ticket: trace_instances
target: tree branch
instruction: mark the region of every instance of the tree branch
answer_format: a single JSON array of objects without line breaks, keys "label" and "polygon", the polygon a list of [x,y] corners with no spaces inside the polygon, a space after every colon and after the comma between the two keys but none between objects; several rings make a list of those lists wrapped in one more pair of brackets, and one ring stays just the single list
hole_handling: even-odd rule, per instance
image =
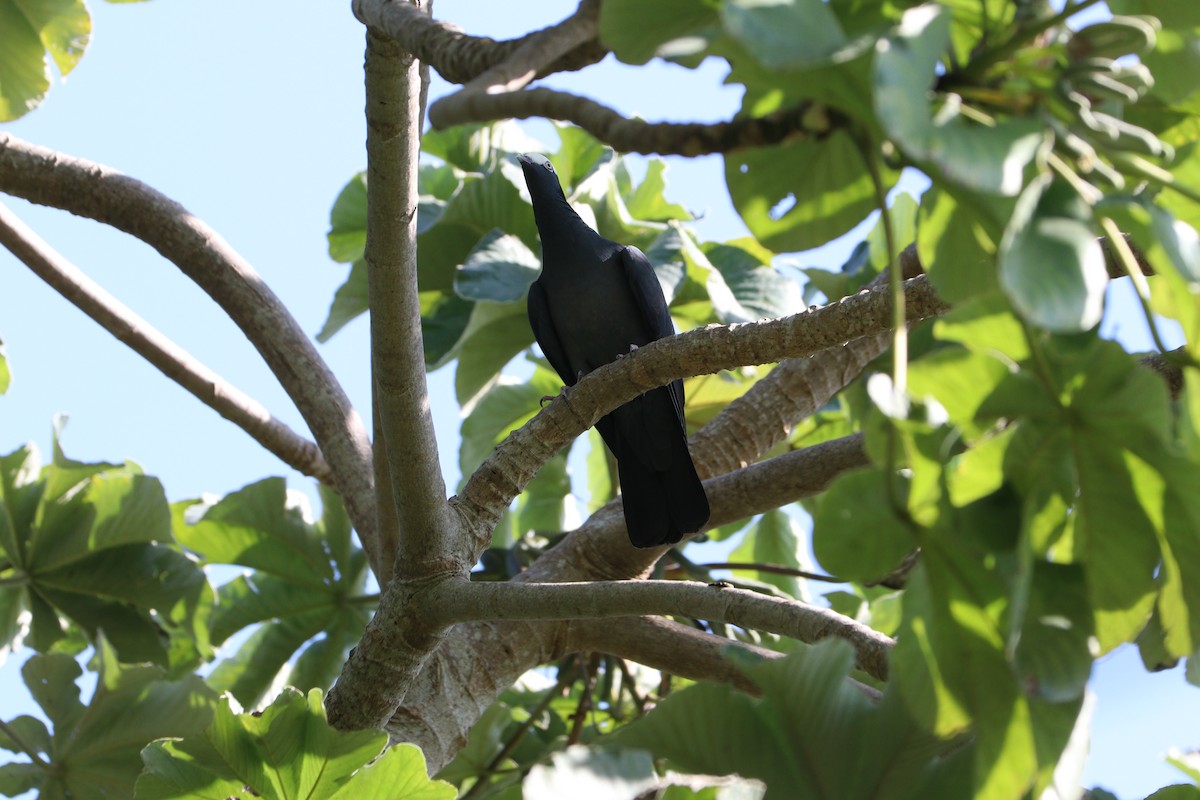
[{"label": "tree branch", "polygon": [[845,125],[845,117],[823,105],[812,103],[791,107],[760,117],[745,117],[719,123],[648,122],[644,120],[627,118],[611,108],[588,98],[548,88],[534,88],[521,91],[498,94],[473,94],[456,104],[453,117],[441,116],[430,121],[439,126],[506,119],[548,118],[572,123],[618,151],[650,154],[694,156],[729,152],[815,136],[822,137]]},{"label": "tree branch", "polygon": [[[504,61],[515,51],[522,48],[530,39],[539,35],[541,30],[515,40],[498,41],[485,37],[468,36],[456,26],[432,19],[424,10],[404,0],[353,0],[352,11],[363,24],[392,39],[420,60],[429,64],[451,83],[464,84]],[[609,51],[593,39],[571,50],[540,71],[539,76],[581,69],[602,60]]]},{"label": "tree branch", "polygon": [[380,566],[370,460],[370,447],[364,426],[332,372],[281,301],[242,258],[218,234],[176,202],[144,184],[107,167],[46,149],[0,132],[0,191],[110,225],[150,244],[208,293],[248,337],[296,404],[331,467],[337,489],[375,570]]},{"label": "tree branch", "polygon": [[[399,532],[384,532],[380,542],[391,550],[383,554],[404,574],[413,577],[440,571],[465,569],[451,546],[453,539],[430,406],[423,353],[416,262],[417,181],[421,119],[419,63],[395,43],[368,30],[365,66],[366,87],[368,202],[365,258],[368,274],[374,388],[386,450],[391,488],[377,487],[379,502],[395,502]],[[386,585],[393,571],[386,563],[379,583]]]},{"label": "tree branch", "polygon": [[[600,620],[590,621],[580,620],[569,623],[567,638],[569,650],[596,651],[616,655],[659,670],[693,680],[710,680],[728,684],[748,694],[758,696],[760,692],[758,686],[726,656],[731,647],[749,652],[765,659],[782,658],[782,653],[743,642],[731,641],[661,617],[624,618],[619,626]],[[877,701],[882,696],[878,690],[852,679],[850,684]]]},{"label": "tree branch", "polygon": [[521,40],[521,45],[512,51],[505,59],[470,81],[459,91],[440,99],[429,108],[430,123],[436,128],[445,128],[470,119],[475,99],[481,96],[518,91],[528,84],[540,71],[582,45],[596,38],[598,29],[599,0],[583,0],[575,13],[561,23],[531,34]]},{"label": "tree branch", "polygon": [[632,617],[622,619],[618,625],[606,620],[571,620],[566,627],[567,646],[569,650],[602,652],[631,660],[649,667],[693,680],[709,680],[728,684],[748,694],[757,695],[761,692],[753,681],[726,656],[730,646],[745,650],[765,659],[782,657],[781,653],[747,643],[730,641],[662,617]]},{"label": "tree branch", "polygon": [[[784,360],[740,397],[735,399],[688,442],[698,470],[703,477],[730,472],[755,462],[788,437],[797,423],[811,416],[860,374],[867,364],[885,351],[890,343],[890,335],[886,332],[850,341],[840,347],[827,348],[810,357]],[[908,280],[923,273],[915,245],[910,245],[901,253],[900,262],[903,277]],[[871,282],[870,289],[886,286],[886,270]]]},{"label": "tree branch", "polygon": [[[710,527],[715,527],[776,508],[822,492],[834,478],[846,471],[869,464],[861,433],[794,451],[703,482],[711,507]],[[536,582],[602,580],[624,580],[646,574],[661,555],[665,548],[644,550],[628,547],[620,498],[592,514],[584,524],[556,546],[541,556],[513,580]]]},{"label": "tree branch", "polygon": [[749,591],[688,581],[604,581],[579,583],[475,582],[463,579],[447,579],[431,589],[420,601],[420,610],[410,610],[447,625],[484,619],[534,620],[593,619],[632,616],[683,616],[728,623],[747,629],[762,630],[810,643],[832,636],[845,639],[854,647],[859,668],[882,681],[887,680],[887,655],[894,643],[891,638],[829,609]]},{"label": "tree branch", "polygon": [[295,433],[286,424],[272,416],[262,405],[201,363],[101,287],[56,251],[4,205],[0,203],[0,243],[67,300],[199,400],[236,425],[291,467],[325,483],[331,483],[332,475],[316,445]]}]

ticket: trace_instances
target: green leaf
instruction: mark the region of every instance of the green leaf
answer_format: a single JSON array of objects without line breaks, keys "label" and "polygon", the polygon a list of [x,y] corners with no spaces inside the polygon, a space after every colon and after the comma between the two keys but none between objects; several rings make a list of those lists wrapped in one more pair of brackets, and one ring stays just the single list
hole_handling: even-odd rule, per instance
[{"label": "green leaf", "polygon": [[567,450],[548,460],[518,498],[517,521],[520,531],[550,532],[555,533],[566,529],[569,507],[573,505],[571,494],[571,483],[567,463]]},{"label": "green leaf", "polygon": [[511,119],[498,122],[460,125],[441,130],[429,130],[422,136],[422,151],[466,172],[489,172],[496,168],[498,164],[513,154],[545,150],[544,145],[526,134],[522,128]]},{"label": "green leaf", "polygon": [[561,380],[549,370],[539,365],[528,383],[519,384],[506,378],[488,391],[478,402],[461,427],[460,468],[462,476],[470,476],[503,438],[530,419],[539,410],[541,397],[557,395],[561,387]]},{"label": "green leaf", "polygon": [[872,468],[844,473],[819,497],[813,524],[813,547],[818,562],[831,573],[845,580],[860,582],[878,579],[897,567],[917,545],[906,525],[895,516],[888,501],[886,482],[892,479],[900,492],[900,478],[891,476],[881,470]]},{"label": "green leaf", "polygon": [[752,699],[724,685],[698,684],[671,694],[642,719],[625,727],[610,737],[617,745],[642,747],[684,769],[707,774],[736,774],[764,781],[770,787],[786,787],[787,796],[839,797],[847,800],[908,797],[912,784],[943,747],[912,724],[897,699],[889,693],[878,706],[848,684],[846,678],[854,659],[847,643],[831,640],[812,647],[804,647],[784,657],[747,666],[746,671],[762,690],[762,699]]},{"label": "green leaf", "polygon": [[[730,561],[772,565],[813,572],[814,568],[808,555],[807,543],[798,523],[784,511],[778,509],[763,514],[730,555]],[[736,577],[747,577],[776,587],[789,596],[808,602],[812,600],[811,591],[806,580],[792,576],[743,569],[733,571]]]},{"label": "green leaf", "polygon": [[1179,102],[1194,94],[1197,88],[1195,81],[1190,79],[1200,68],[1200,51],[1196,48],[1200,37],[1200,10],[1193,4],[1182,2],[1160,2],[1156,0],[1114,0],[1108,4],[1112,13],[1123,15],[1147,14],[1158,18],[1163,24],[1156,37],[1156,46],[1152,52],[1140,54],[1140,60],[1150,68],[1155,80],[1152,94],[1168,102]]},{"label": "green leaf", "polygon": [[1005,657],[1005,641],[1001,627],[1005,590],[977,525],[987,521],[990,505],[956,514],[956,521],[923,541],[922,560],[910,576],[905,592],[905,621],[899,635],[894,660],[896,680],[910,710],[937,733],[957,731],[968,718],[975,720],[975,797],[1019,799],[1031,785],[1038,768],[1030,708]]},{"label": "green leaf", "polygon": [[533,337],[524,303],[498,303],[478,302],[472,309],[470,319],[459,340],[445,358],[458,358],[455,379],[456,398],[467,414],[482,392],[491,386],[503,368],[519,353],[533,343]]},{"label": "green leaf", "polygon": [[316,524],[307,518],[306,504],[292,505],[283,479],[267,479],[230,494],[210,507],[189,509],[185,503],[175,506],[175,535],[188,548],[204,554],[207,562],[232,564],[256,570],[237,577],[218,588],[218,606],[213,616],[211,634],[217,644],[250,626],[263,624],[241,643],[234,655],[222,661],[209,677],[211,685],[230,691],[244,706],[254,706],[261,700],[285,666],[311,641],[316,650],[304,651],[292,674],[293,682],[318,681],[331,673],[330,662],[340,662],[369,620],[370,605],[362,602],[367,576],[366,555],[349,540],[349,523],[338,500],[328,492],[323,494],[324,514]]},{"label": "green leaf", "polygon": [[[593,513],[616,497],[616,464],[598,432],[593,428],[587,432],[589,446],[587,460],[588,512]],[[692,399],[690,393],[687,398]]]},{"label": "green leaf", "polygon": [[505,303],[517,302],[527,294],[529,286],[537,277],[540,271],[540,260],[519,238],[494,229],[480,240],[457,271],[454,281],[454,292],[466,300]]},{"label": "green leaf", "polygon": [[934,334],[939,340],[957,342],[976,352],[1001,354],[1016,362],[1023,362],[1031,356],[1021,323],[1014,315],[1005,297],[1000,292],[993,292],[957,306],[938,320],[934,326]]},{"label": "green leaf", "polygon": [[[451,292],[432,291],[419,293],[422,322],[422,332],[425,362],[428,369],[433,369],[445,363],[454,347],[458,343],[471,320],[475,304],[460,298]],[[363,287],[365,292],[365,273]]]},{"label": "green leaf", "polygon": [[93,696],[86,708],[80,701],[76,681],[82,671],[71,657],[59,654],[33,656],[22,666],[22,675],[33,696],[54,726],[53,734],[26,716],[8,723],[39,751],[50,767],[44,771],[40,765],[21,766],[22,780],[34,783],[43,797],[73,797],[82,800],[133,796],[134,784],[142,767],[138,752],[151,740],[165,736],[183,736],[202,729],[210,721],[216,696],[199,678],[191,675],[170,683],[158,667],[120,665],[114,651],[102,637],[97,642],[99,675]]},{"label": "green leaf", "polygon": [[561,181],[565,191],[577,185],[600,165],[615,158],[615,152],[580,127],[563,123],[553,122],[555,129],[560,141],[560,147],[550,158]]},{"label": "green leaf", "polygon": [[971,190],[1007,196],[1018,195],[1023,184],[1023,168],[1032,161],[1044,137],[1042,125],[1034,120],[1009,120],[989,127],[964,121],[951,98],[937,111],[927,97],[936,77],[942,57],[950,45],[950,14],[936,4],[926,4],[905,11],[900,24],[888,38],[878,41],[874,69],[874,105],[880,122],[889,137],[929,174]]},{"label": "green leaf", "polygon": [[771,265],[771,253],[762,248],[753,239],[745,238],[723,243],[704,243],[701,250],[711,265],[720,273],[736,304],[727,311],[717,309],[723,320],[728,317],[730,321],[772,319],[797,313],[805,307],[799,285]]},{"label": "green leaf", "polygon": [[325,322],[316,337],[319,342],[323,343],[328,341],[348,323],[367,311],[369,304],[367,266],[364,259],[354,261],[346,281],[336,291]]},{"label": "green leaf", "polygon": [[[0,541],[11,569],[25,577],[21,582],[0,590],[0,628],[6,636],[0,647],[6,648],[28,631],[30,645],[44,652],[67,635],[62,616],[81,627],[93,641],[103,628],[122,657],[132,661],[151,661],[177,669],[191,668],[208,654],[207,617],[213,595],[202,572],[172,545],[169,510],[160,483],[130,465],[86,464],[72,461],[63,455],[56,436],[54,464],[40,469],[35,449],[21,449],[0,461]],[[22,622],[19,613],[28,608],[33,619]]]},{"label": "green leaf", "polygon": [[694,217],[687,209],[680,205],[668,202],[664,195],[666,188],[665,174],[667,169],[666,163],[660,159],[653,158],[648,161],[646,176],[636,189],[625,198],[628,211],[635,219],[659,221],[678,220],[690,220]]},{"label": "green leaf", "polygon": [[1178,748],[1173,747],[1168,751],[1167,760],[1170,764],[1186,774],[1190,778],[1200,784],[1200,755],[1195,751],[1184,752]]},{"label": "green leaf", "polygon": [[1176,784],[1159,789],[1147,797],[1146,800],[1200,800],[1200,787],[1189,784]]},{"label": "green leaf", "polygon": [[7,354],[5,346],[2,340],[0,340],[0,394],[6,393],[10,385],[11,379],[11,374],[9,365],[7,361]]},{"label": "green leaf", "polygon": [[91,16],[82,0],[43,0],[31,3],[17,0],[0,0],[0,51],[5,55],[0,61],[0,122],[16,119],[39,105],[49,90],[50,82],[47,54],[52,57],[58,69],[65,77],[78,62],[87,46],[91,31]]},{"label": "green leaf", "polygon": [[1023,681],[1027,693],[1053,703],[1072,701],[1081,697],[1091,672],[1092,660],[1088,642],[1093,633],[1092,615],[1083,570],[1077,565],[1034,563],[1030,597],[1015,654],[1015,666]]},{"label": "green leaf", "polygon": [[832,8],[828,4],[800,2],[793,0],[728,0],[723,4],[721,18],[723,27],[768,69],[779,70],[801,67],[824,60],[841,50],[848,40]]},{"label": "green leaf", "polygon": [[[457,271],[484,236],[496,229],[520,239],[530,249],[537,246],[537,235],[527,191],[519,167],[507,158],[510,153],[544,149],[527,137],[511,121],[487,126],[458,126],[450,131],[433,132],[424,137],[425,152],[447,159],[448,165],[421,167],[418,215],[418,282],[422,297],[422,316],[426,339],[426,362],[431,365],[440,362],[466,326],[463,304],[451,304],[450,299],[427,293],[452,293]],[[366,178],[361,174],[350,181],[338,197],[331,212],[330,253],[335,260],[355,263],[345,284],[337,291],[329,316],[317,338],[323,342],[368,308],[366,267],[362,259],[366,241]]]},{"label": "green leaf", "polygon": [[1001,285],[1017,310],[1032,323],[1052,331],[1066,333],[1089,330],[1100,322],[1108,279],[1103,253],[1093,230],[1091,211],[1066,182],[1045,175],[1033,181],[1021,196],[998,250],[998,268]]},{"label": "green leaf", "polygon": [[644,64],[659,53],[663,45],[691,34],[696,34],[717,21],[718,13],[715,4],[709,0],[664,0],[650,4],[629,0],[608,0],[600,7],[600,41],[611,49],[619,60],[631,64]]},{"label": "green leaf", "polygon": [[[763,245],[775,251],[800,251],[823,245],[849,231],[877,207],[875,188],[860,151],[851,134],[839,129],[824,137],[807,137],[783,144],[738,151],[725,157],[725,176],[733,204],[750,230]],[[884,191],[890,190],[898,178],[898,172],[883,170]]]},{"label": "green leaf", "polygon": [[[1045,348],[1041,357],[1054,387],[1013,379],[1010,389],[997,392],[991,412],[1001,416],[1027,416],[1007,451],[1005,471],[1024,495],[1026,535],[1035,553],[1059,562],[1084,563],[1090,599],[1095,612],[1095,627],[1101,653],[1133,638],[1147,622],[1155,599],[1155,573],[1160,562],[1165,494],[1163,473],[1154,466],[1168,464],[1169,410],[1165,387],[1160,378],[1141,368],[1114,343],[1092,339],[1052,340],[1057,346]],[[1173,523],[1194,513],[1190,503],[1170,509]],[[1191,553],[1191,544],[1180,542],[1180,552]]]},{"label": "green leaf", "polygon": [[218,705],[212,724],[201,733],[153,744],[142,753],[147,768],[136,785],[139,800],[224,797],[249,793],[272,800],[300,797],[313,798],[372,798],[397,797],[433,800],[455,796],[453,788],[441,782],[429,781],[420,752],[410,745],[400,745],[379,757],[388,740],[382,731],[338,732],[327,724],[319,690],[310,691],[307,696],[288,688],[260,714],[233,714],[227,702]]},{"label": "green leaf", "polygon": [[419,748],[411,744],[401,743],[391,747],[380,757],[359,770],[343,787],[330,796],[332,800],[453,800],[458,794],[454,786],[443,781],[428,779],[425,759]]},{"label": "green leaf", "polygon": [[238,564],[320,590],[334,578],[329,558],[320,541],[304,518],[304,508],[290,504],[285,479],[267,478],[229,494],[203,512],[203,516],[191,524],[176,525],[176,537],[188,548],[202,554],[211,563]]},{"label": "green leaf", "polygon": [[998,288],[994,263],[996,247],[986,232],[986,228],[969,205],[959,203],[949,192],[935,188],[923,193],[920,206],[916,242],[922,265],[941,298],[953,304]]},{"label": "green leaf", "polygon": [[360,172],[346,184],[336,199],[330,213],[330,229],[327,235],[330,259],[342,263],[350,263],[362,259],[366,241],[365,223],[367,215],[367,179],[366,172]]},{"label": "green leaf", "polygon": [[928,354],[912,364],[909,373],[909,390],[913,398],[923,400],[932,397],[946,410],[950,419],[970,437],[975,437],[991,427],[991,419],[981,418],[980,411],[987,399],[1009,375],[1009,366],[989,354],[977,353],[958,347],[947,347]]}]

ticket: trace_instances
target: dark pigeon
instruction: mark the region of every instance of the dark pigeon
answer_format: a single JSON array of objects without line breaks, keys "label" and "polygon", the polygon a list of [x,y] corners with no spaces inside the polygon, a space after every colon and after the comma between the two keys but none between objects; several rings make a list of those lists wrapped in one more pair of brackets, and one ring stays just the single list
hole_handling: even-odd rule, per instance
[{"label": "dark pigeon", "polygon": [[[675,334],[664,296],[649,260],[639,249],[606,240],[588,226],[568,204],[553,166],[544,156],[529,153],[519,158],[531,196],[542,247],[543,270],[528,292],[528,313],[533,333],[544,354],[568,387],[582,376],[646,343]],[[604,417],[595,426],[617,460],[627,528],[633,546],[644,548],[676,543],[686,534],[703,529],[710,516],[709,504],[687,448],[682,380],[642,394]]]}]

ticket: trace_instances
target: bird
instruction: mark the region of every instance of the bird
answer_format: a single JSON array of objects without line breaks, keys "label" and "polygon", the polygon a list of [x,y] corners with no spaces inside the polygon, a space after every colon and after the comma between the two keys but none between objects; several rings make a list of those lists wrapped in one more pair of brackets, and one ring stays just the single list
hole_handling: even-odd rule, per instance
[{"label": "bird", "polygon": [[[582,376],[644,345],[675,333],[664,295],[649,259],[637,248],[606,239],[586,224],[566,200],[558,175],[549,159],[537,152],[517,156],[530,194],[542,251],[542,272],[529,288],[527,307],[530,325],[541,350],[566,386],[573,386]],[[679,380],[644,393],[599,420],[595,426],[617,462],[627,532],[634,547],[647,548],[677,543],[686,535],[703,529],[710,518],[710,505],[687,446],[683,382]]]}]

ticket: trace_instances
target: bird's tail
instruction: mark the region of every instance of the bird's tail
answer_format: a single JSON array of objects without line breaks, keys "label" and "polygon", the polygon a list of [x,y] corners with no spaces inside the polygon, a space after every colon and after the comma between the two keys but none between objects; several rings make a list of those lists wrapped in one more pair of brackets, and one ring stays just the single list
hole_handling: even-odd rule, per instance
[{"label": "bird's tail", "polygon": [[708,522],[710,511],[708,500],[689,453],[684,434],[681,430],[678,436],[672,437],[672,453],[666,470],[657,470],[635,457],[620,458],[618,464],[625,519],[632,544],[640,549],[676,543],[685,535],[701,530]]}]

